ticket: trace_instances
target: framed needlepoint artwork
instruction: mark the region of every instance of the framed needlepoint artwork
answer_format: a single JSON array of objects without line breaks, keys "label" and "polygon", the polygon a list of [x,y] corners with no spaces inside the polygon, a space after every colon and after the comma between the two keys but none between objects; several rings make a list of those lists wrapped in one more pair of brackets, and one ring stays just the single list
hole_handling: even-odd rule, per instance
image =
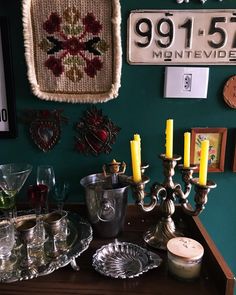
[{"label": "framed needlepoint artwork", "polygon": [[28,77],[33,93],[41,99],[59,101],[78,103],[91,103],[104,102],[118,96],[118,91],[120,86],[121,72],[121,56],[122,52],[121,47],[120,24],[121,21],[119,0],[75,0],[71,1],[65,0],[23,0],[23,22],[24,30],[25,52],[28,69]]},{"label": "framed needlepoint artwork", "polygon": [[223,172],[224,170],[225,154],[227,134],[227,128],[192,128],[191,145],[191,163],[194,164],[199,165],[200,161],[201,149],[201,141],[205,140],[209,140],[209,146],[208,167],[208,172]]}]

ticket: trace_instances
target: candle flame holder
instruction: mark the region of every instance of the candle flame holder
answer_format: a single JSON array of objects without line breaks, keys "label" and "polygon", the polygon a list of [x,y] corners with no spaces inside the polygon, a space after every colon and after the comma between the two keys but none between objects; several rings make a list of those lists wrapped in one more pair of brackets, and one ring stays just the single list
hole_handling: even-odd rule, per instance
[{"label": "candle flame holder", "polygon": [[[166,158],[165,154],[161,154],[160,157],[163,163],[163,169],[164,179],[163,183],[156,182],[151,185],[150,193],[145,193],[145,185],[151,180],[146,176],[144,175],[145,169],[149,166],[141,167],[142,175],[142,179],[139,183],[135,183],[129,176],[128,181],[132,189],[134,199],[144,212],[151,212],[159,203],[159,212],[160,218],[158,221],[157,225],[151,227],[144,235],[145,242],[154,248],[166,250],[166,243],[172,238],[184,235],[177,230],[172,217],[175,211],[175,202],[177,198],[180,203],[182,208],[185,213],[192,216],[196,216],[200,214],[205,207],[208,199],[208,194],[210,190],[216,187],[216,183],[210,180],[208,180],[206,185],[199,184],[198,178],[193,178],[193,173],[197,166],[191,165],[187,169],[181,164],[177,166],[181,172],[184,185],[183,190],[180,184],[174,182],[173,177],[175,174],[176,163],[182,159],[182,156],[174,155],[172,159]],[[188,198],[192,189],[194,185],[195,193],[195,198],[194,196],[195,206],[194,210],[188,203]],[[150,197],[150,201],[147,205],[145,201],[146,197]]]}]

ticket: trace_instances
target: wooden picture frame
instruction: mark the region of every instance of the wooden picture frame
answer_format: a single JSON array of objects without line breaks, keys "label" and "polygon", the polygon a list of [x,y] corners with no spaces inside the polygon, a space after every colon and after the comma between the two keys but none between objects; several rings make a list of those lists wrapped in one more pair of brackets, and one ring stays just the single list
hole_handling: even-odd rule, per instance
[{"label": "wooden picture frame", "polygon": [[1,16],[0,19],[0,138],[13,138],[17,136],[16,127],[16,117],[15,102],[13,82],[13,74],[11,60],[11,51],[9,35],[9,23],[7,18]]},{"label": "wooden picture frame", "polygon": [[234,156],[233,165],[233,172],[236,172],[236,142],[235,144]]},{"label": "wooden picture frame", "polygon": [[227,128],[192,128],[191,133],[191,164],[195,164],[195,165],[199,166],[200,160],[201,141],[207,139],[209,140],[209,157],[208,172],[224,172],[225,154],[227,134]]}]

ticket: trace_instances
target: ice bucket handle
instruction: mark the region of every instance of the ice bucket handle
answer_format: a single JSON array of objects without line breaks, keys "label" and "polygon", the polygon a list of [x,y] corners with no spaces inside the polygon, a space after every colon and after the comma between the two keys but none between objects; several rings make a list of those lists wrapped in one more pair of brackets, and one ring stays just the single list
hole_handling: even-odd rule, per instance
[{"label": "ice bucket handle", "polygon": [[106,200],[102,200],[100,204],[100,210],[98,210],[97,215],[100,221],[107,222],[108,222],[112,221],[115,217],[115,210],[114,205],[112,200],[108,200],[108,199]]}]

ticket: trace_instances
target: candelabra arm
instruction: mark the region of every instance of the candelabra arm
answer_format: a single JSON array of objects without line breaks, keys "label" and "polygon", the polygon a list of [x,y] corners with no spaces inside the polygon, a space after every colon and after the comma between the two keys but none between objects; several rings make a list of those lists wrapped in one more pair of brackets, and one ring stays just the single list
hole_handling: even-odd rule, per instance
[{"label": "candelabra arm", "polygon": [[157,203],[159,199],[159,195],[162,194],[162,196],[166,195],[166,189],[164,187],[157,183],[154,183],[151,188],[150,194],[146,194],[145,192],[145,196],[150,196],[151,200],[149,204],[145,205],[144,201],[144,197],[141,201],[140,200],[137,204],[141,206],[142,210],[146,212],[152,211],[157,204]]},{"label": "candelabra arm", "polygon": [[157,200],[156,196],[152,195],[150,195],[151,199],[151,200],[149,204],[145,204],[144,201],[145,200],[142,200],[136,203],[142,208],[143,211],[148,212],[152,211],[157,204]]},{"label": "candelabra arm", "polygon": [[206,185],[200,185],[198,179],[196,178],[194,178],[190,180],[191,184],[193,184],[195,189],[195,195],[194,199],[195,203],[195,209],[192,209],[187,200],[183,200],[183,201],[181,204],[182,207],[184,212],[189,215],[193,216],[197,216],[198,215],[203,211],[208,200],[208,195],[211,189],[215,188],[216,187],[216,183],[210,180],[208,180]]},{"label": "candelabra arm", "polygon": [[166,188],[162,185],[156,182],[156,183],[153,184],[151,188],[151,195],[156,196],[157,199],[159,199],[159,195],[163,196],[162,197],[162,198],[166,198],[167,194]]},{"label": "candelabra arm", "polygon": [[191,209],[193,208],[188,204],[188,201],[184,202],[186,203],[181,203],[182,208],[184,212],[188,215],[193,216],[197,216],[203,211],[204,207],[205,206],[200,206],[196,204],[195,207],[195,209]]},{"label": "candelabra arm", "polygon": [[[133,195],[133,197],[135,200],[137,205],[141,207],[143,211],[148,212],[152,211],[157,204],[157,202],[158,198],[156,194],[151,191],[151,193],[149,194],[145,192],[145,186],[150,180],[149,178],[144,175],[142,175],[142,180],[140,181],[141,182],[135,183],[131,177],[127,178],[129,179],[127,180],[131,187]],[[144,200],[146,197],[150,197],[151,200],[150,201],[148,204],[147,203],[146,205]]]},{"label": "candelabra arm", "polygon": [[179,198],[181,203],[183,202],[184,203],[186,202],[189,195],[191,191],[191,186],[192,188],[191,184],[185,184],[184,192],[182,189],[180,185],[178,185],[175,187],[174,194]]}]

